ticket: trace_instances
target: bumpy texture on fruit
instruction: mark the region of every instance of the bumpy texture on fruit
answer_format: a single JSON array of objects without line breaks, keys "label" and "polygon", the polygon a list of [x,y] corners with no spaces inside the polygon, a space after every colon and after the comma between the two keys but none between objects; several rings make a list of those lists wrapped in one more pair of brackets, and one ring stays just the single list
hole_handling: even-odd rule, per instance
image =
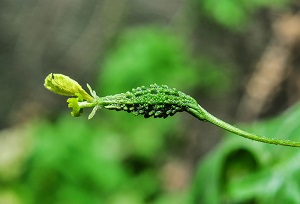
[{"label": "bumpy texture on fruit", "polygon": [[124,111],[131,112],[135,115],[142,115],[146,118],[152,117],[157,118],[165,118],[173,115],[178,112],[187,111],[191,104],[199,104],[193,98],[173,88],[169,88],[168,86],[164,85],[160,86],[156,84],[153,84],[148,87],[142,86],[131,90],[133,91],[100,98],[101,102],[101,105],[105,108],[119,111],[123,110]]}]

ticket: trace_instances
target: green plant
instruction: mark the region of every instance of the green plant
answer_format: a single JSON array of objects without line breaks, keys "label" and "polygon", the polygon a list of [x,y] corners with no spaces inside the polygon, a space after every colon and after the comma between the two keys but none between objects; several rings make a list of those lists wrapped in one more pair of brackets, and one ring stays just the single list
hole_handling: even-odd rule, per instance
[{"label": "green plant", "polygon": [[84,108],[94,108],[89,116],[89,120],[93,117],[98,109],[105,108],[110,110],[125,111],[134,113],[136,115],[142,115],[146,118],[153,116],[154,117],[165,118],[173,115],[177,112],[185,111],[202,121],[209,122],[226,130],[246,138],[261,142],[279,145],[298,147],[300,147],[300,142],[296,142],[288,140],[276,139],[268,138],[247,132],[233,126],[219,119],[212,115],[199,105],[195,99],[188,95],[182,92],[164,85],[160,86],[155,84],[148,87],[143,86],[124,93],[101,97],[97,96],[95,91],[88,85],[91,95],[85,92],[77,82],[67,76],[60,74],[51,74],[46,77],[44,86],[51,91],[58,94],[72,97],[67,100],[68,104],[68,107],[73,109],[71,113],[74,116],[80,116]]}]

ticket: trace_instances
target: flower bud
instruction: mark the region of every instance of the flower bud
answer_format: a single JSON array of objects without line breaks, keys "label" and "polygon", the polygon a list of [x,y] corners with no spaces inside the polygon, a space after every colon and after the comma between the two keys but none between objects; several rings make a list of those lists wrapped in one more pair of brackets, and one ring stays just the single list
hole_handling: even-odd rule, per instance
[{"label": "flower bud", "polygon": [[93,97],[88,94],[77,82],[69,77],[62,74],[56,74],[50,73],[45,79],[44,87],[57,94],[63,95],[66,96],[78,96],[79,93],[85,101],[93,101]]}]

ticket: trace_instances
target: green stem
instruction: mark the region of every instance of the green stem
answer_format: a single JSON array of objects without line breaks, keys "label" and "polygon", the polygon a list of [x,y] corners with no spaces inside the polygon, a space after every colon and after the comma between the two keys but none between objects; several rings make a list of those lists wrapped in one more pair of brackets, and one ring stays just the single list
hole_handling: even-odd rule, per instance
[{"label": "green stem", "polygon": [[200,120],[209,122],[215,125],[235,134],[243,137],[246,138],[260,142],[268,143],[271,144],[287,146],[296,147],[300,147],[300,142],[291,141],[289,140],[277,139],[273,139],[262,136],[261,136],[244,131],[225,122],[209,113],[199,105],[198,106],[197,110],[194,106],[190,113]]},{"label": "green stem", "polygon": [[82,108],[90,108],[94,107],[98,104],[96,100],[96,102],[90,102],[85,101],[81,102],[78,102],[79,107]]}]

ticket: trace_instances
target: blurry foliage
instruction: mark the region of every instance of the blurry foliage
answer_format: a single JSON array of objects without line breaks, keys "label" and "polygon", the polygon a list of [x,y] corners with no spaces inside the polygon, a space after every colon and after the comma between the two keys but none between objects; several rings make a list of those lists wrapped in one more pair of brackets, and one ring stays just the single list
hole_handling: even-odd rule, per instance
[{"label": "blurry foliage", "polygon": [[[150,118],[136,117],[131,114],[113,111],[101,110],[92,120],[88,121],[85,114],[80,118],[72,118],[69,114],[62,114],[55,123],[44,121],[35,122],[36,130],[34,134],[34,142],[30,159],[22,176],[21,183],[18,187],[21,197],[28,203],[68,203],[77,204],[84,203],[135,204],[148,203],[167,204],[171,203],[178,204],[187,203],[189,196],[188,191],[181,191],[177,193],[167,191],[164,187],[161,179],[162,173],[162,164],[168,159],[168,151],[172,145],[166,142],[168,137],[172,137],[173,145],[177,142],[182,131],[179,124],[179,115],[167,120]],[[95,88],[99,96],[126,91],[137,86],[153,83],[164,84],[184,90],[199,86],[205,89],[216,90],[225,90],[229,83],[228,76],[225,71],[207,57],[203,57],[196,60],[190,56],[184,43],[167,31],[160,28],[146,28],[132,29],[122,35],[106,58],[98,78],[98,87]]]},{"label": "blurry foliage", "polygon": [[162,84],[166,84],[171,87],[178,86],[183,86],[179,88],[189,88],[197,83],[198,78],[195,71],[195,67],[192,66],[191,60],[182,43],[169,33],[161,28],[140,28],[125,32],[116,43],[112,53],[108,56],[103,64],[104,68],[101,74],[98,90],[105,89],[106,93],[103,94],[125,91],[143,85],[148,85],[153,83]]},{"label": "blurry foliage", "polygon": [[114,48],[108,56],[103,64],[103,69],[100,74],[98,86],[98,90],[104,90],[105,92],[97,95],[102,95],[123,92],[142,85],[146,86],[153,83],[161,84],[165,84],[171,87],[174,87],[180,90],[187,90],[198,85],[201,88],[211,91],[222,90],[227,90],[230,84],[228,69],[222,65],[216,63],[208,57],[204,56],[197,56],[197,58],[192,58],[187,49],[186,42],[175,37],[171,32],[159,27],[143,27],[130,30],[124,33],[116,42]]},{"label": "blurry foliage", "polygon": [[200,0],[194,0],[199,4],[199,8],[204,11],[205,15],[212,18],[218,23],[223,26],[227,27],[231,29],[238,29],[242,27],[249,21],[249,17],[256,11],[261,8],[274,7],[278,7],[282,6],[288,2],[284,0],[250,0],[252,1],[244,0]]},{"label": "blurry foliage", "polygon": [[135,164],[127,161],[132,153],[132,142],[127,138],[125,134],[116,130],[113,123],[109,122],[103,118],[97,121],[89,121],[85,118],[72,118],[68,115],[63,115],[54,125],[46,122],[40,123],[35,134],[37,135],[32,154],[32,158],[28,164],[28,168],[24,176],[24,181],[27,187],[28,193],[35,203],[42,201],[46,203],[119,203],[114,201],[121,196],[124,203],[140,203],[144,199],[159,191],[158,179],[152,179],[157,177],[157,173],[152,169],[146,169],[144,171],[145,166],[141,166],[141,172],[135,172],[133,168]]},{"label": "blurry foliage", "polygon": [[[195,203],[211,204],[226,203],[238,203],[279,204],[283,203],[296,204],[300,203],[300,162],[299,164],[300,154],[299,149],[266,144],[255,142],[229,134],[225,140],[200,163],[194,187],[194,193]],[[300,104],[297,104],[280,117],[258,123],[246,128],[248,131],[274,138],[278,138],[294,140],[299,140],[300,130],[299,122],[300,114]]]}]

